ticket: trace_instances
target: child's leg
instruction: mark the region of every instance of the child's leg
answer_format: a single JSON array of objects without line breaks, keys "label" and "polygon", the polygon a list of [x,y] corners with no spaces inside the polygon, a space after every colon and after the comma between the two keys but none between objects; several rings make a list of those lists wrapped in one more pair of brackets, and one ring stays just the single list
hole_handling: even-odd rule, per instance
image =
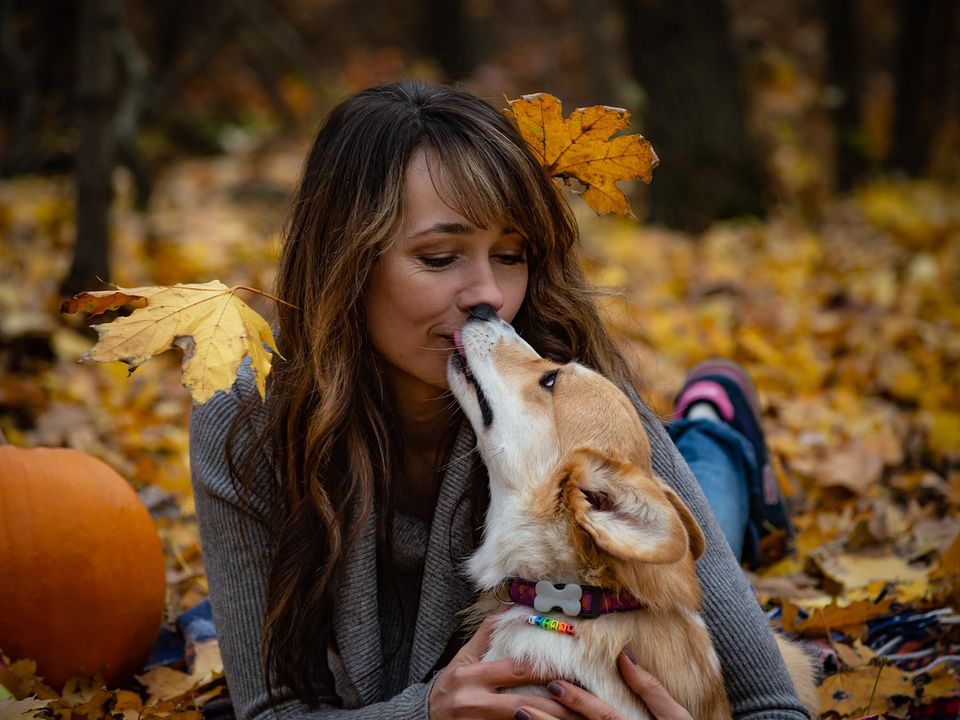
[{"label": "child's leg", "polygon": [[725,424],[704,419],[682,419],[669,425],[667,429],[700,485],[735,556],[739,559],[743,558],[744,541],[749,521],[749,488],[747,477],[757,472],[754,452],[743,436]]},{"label": "child's leg", "polygon": [[[752,566],[776,559],[794,535],[788,508],[782,497],[770,463],[761,421],[759,401],[755,387],[744,369],[735,363],[723,360],[710,360],[699,364],[690,371],[677,400],[673,424],[669,429],[675,442],[700,483],[737,557]],[[744,494],[746,499],[746,519],[743,514]]]}]

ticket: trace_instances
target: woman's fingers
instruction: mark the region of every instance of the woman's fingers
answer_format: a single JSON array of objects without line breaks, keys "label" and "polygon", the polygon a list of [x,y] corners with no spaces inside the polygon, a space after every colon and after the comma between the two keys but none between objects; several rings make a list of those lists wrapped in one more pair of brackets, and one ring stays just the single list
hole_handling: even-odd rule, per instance
[{"label": "woman's fingers", "polygon": [[514,715],[514,720],[556,720],[556,716],[550,714],[539,709],[528,706],[524,706],[517,709]]},{"label": "woman's fingers", "polygon": [[489,717],[515,718],[519,710],[524,709],[532,713],[536,713],[534,717],[547,718],[554,720],[583,720],[580,715],[568,709],[561,704],[548,698],[539,696],[502,693],[495,696],[492,704],[496,709],[496,714]]},{"label": "woman's fingers", "polygon": [[[463,684],[498,691],[502,689],[534,685],[543,685],[544,679],[533,671],[529,664],[523,661],[511,659],[503,659],[494,661],[482,662],[461,668],[457,671]],[[579,716],[551,698],[542,696],[517,693],[499,693],[493,702],[488,697],[487,702],[492,702],[497,709],[509,708],[511,716],[521,705],[532,707],[562,720],[576,720]]]},{"label": "woman's fingers", "polygon": [[577,716],[549,697],[499,692],[504,688],[514,688],[529,685],[543,685],[543,679],[534,673],[529,663],[508,659],[486,662],[480,661],[488,649],[495,618],[487,618],[472,637],[437,676],[430,694],[429,705],[431,718],[502,718],[506,720],[513,717],[521,706],[529,707],[550,717],[562,720],[576,720]]},{"label": "woman's fingers", "polygon": [[[625,720],[623,716],[608,704],[589,692],[571,683],[565,681],[553,680],[547,686],[547,690],[568,710],[588,720]],[[534,719],[538,717],[531,714]]]},{"label": "woman's fingers", "polygon": [[[621,673],[628,686],[637,694],[657,720],[692,720],[690,714],[676,701],[656,678],[637,665],[624,650],[618,659]],[[547,685],[547,689],[566,709],[591,720],[624,720],[623,716],[608,704],[589,692],[571,683],[555,679]],[[532,706],[524,705],[515,715],[516,720],[550,720],[553,716],[548,712]]]},{"label": "woman's fingers", "polygon": [[480,662],[483,655],[488,649],[495,621],[497,616],[493,615],[484,619],[470,640],[461,647],[447,667],[455,667],[461,665],[466,665]]},{"label": "woman's fingers", "polygon": [[621,674],[628,686],[640,697],[657,720],[691,720],[690,713],[676,701],[656,678],[638,665],[625,649],[620,655],[618,659]]}]

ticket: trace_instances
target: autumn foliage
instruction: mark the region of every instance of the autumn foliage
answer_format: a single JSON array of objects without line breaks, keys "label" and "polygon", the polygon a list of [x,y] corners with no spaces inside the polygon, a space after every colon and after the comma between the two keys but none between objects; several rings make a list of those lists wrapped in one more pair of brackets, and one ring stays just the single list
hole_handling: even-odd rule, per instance
[{"label": "autumn foliage", "polygon": [[574,110],[567,118],[563,118],[561,102],[555,97],[543,92],[510,101],[507,115],[513,120],[524,139],[550,175],[560,180],[577,179],[586,186],[581,198],[598,214],[633,215],[626,196],[616,185],[616,181],[639,179],[649,183],[658,159],[649,141],[637,134],[611,136],[629,126],[629,114],[625,109],[605,106],[593,106]]},{"label": "autumn foliage", "polygon": [[[797,539],[793,555],[749,577],[773,625],[799,637],[821,660],[826,676],[820,690],[825,717],[849,718],[878,712],[901,718],[938,699],[956,697],[960,585],[960,206],[955,187],[880,178],[841,198],[829,198],[813,213],[787,204],[768,220],[717,224],[699,236],[684,235],[593,212],[572,199],[580,221],[587,272],[596,283],[613,290],[602,302],[605,316],[646,376],[645,397],[665,414],[688,366],[709,356],[724,356],[744,364],[758,384],[777,476],[794,509]],[[168,586],[166,623],[207,596],[189,486],[186,427],[191,397],[181,387],[180,357],[168,352],[130,376],[122,363],[76,365],[93,341],[75,315],[61,315],[53,279],[62,274],[73,207],[67,187],[55,180],[28,179],[0,184],[0,231],[12,241],[0,247],[0,295],[7,304],[1,325],[0,426],[11,442],[20,446],[69,445],[102,458],[131,481],[154,512],[165,550]],[[268,198],[289,194],[305,150],[299,143],[262,153],[241,152],[214,162],[188,161],[171,168],[148,223],[133,212],[129,190],[122,191],[116,207],[116,282],[132,290],[91,302],[115,305],[150,288],[224,279],[217,302],[235,302],[224,293],[229,285],[270,286],[281,207]],[[122,690],[74,680],[57,693],[42,683],[28,659],[0,669],[0,682],[22,703],[35,696],[51,707],[110,707],[128,717],[169,717],[201,705],[222,690],[222,668],[209,647],[208,654],[185,668],[150,668]],[[543,141],[543,161],[588,188],[615,187],[619,177],[582,178],[563,162],[573,154]],[[592,126],[589,113],[574,111],[565,119],[558,105],[540,114],[568,129]],[[605,154],[622,136],[599,131],[620,121],[613,117],[594,123]],[[112,322],[114,338],[149,306]],[[271,191],[250,201],[249,187],[267,182]],[[528,106],[512,104],[519,125]]]},{"label": "autumn foliage", "polygon": [[71,313],[82,311],[93,317],[143,300],[143,304],[132,313],[113,322],[94,325],[100,336],[100,342],[81,359],[103,362],[118,361],[126,363],[131,372],[155,355],[176,348],[183,353],[183,383],[198,403],[206,402],[217,390],[228,390],[234,381],[243,358],[250,356],[261,397],[265,396],[266,379],[271,367],[270,355],[277,350],[271,329],[265,320],[237,296],[238,288],[228,288],[218,281],[201,284],[178,284],[172,287],[119,288],[115,291],[95,291],[82,293],[61,304],[61,312]]}]

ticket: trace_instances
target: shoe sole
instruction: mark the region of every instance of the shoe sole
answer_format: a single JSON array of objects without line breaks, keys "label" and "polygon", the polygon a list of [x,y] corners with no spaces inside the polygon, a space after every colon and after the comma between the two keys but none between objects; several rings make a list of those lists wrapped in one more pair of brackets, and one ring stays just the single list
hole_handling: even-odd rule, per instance
[{"label": "shoe sole", "polygon": [[697,364],[688,372],[684,384],[685,388],[697,380],[710,375],[717,375],[727,378],[737,385],[747,400],[758,424],[761,419],[761,411],[758,391],[746,371],[739,364],[723,359],[711,359]]}]

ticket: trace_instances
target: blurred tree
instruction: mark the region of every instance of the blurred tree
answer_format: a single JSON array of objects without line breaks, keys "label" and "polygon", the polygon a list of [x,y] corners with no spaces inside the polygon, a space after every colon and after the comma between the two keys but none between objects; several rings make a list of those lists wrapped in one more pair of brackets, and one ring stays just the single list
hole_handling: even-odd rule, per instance
[{"label": "blurred tree", "polygon": [[900,0],[898,6],[900,34],[896,72],[896,107],[888,166],[905,172],[914,177],[925,174],[930,167],[931,153],[939,133],[947,122],[952,104],[955,111],[960,89],[960,3],[956,0]]},{"label": "blurred tree", "polygon": [[834,125],[835,172],[837,190],[851,190],[856,179],[867,169],[861,102],[863,87],[863,71],[855,0],[822,0],[822,10],[825,23],[827,46],[827,77],[833,92],[829,95]]},{"label": "blurred tree", "polygon": [[86,289],[96,288],[109,279],[109,208],[112,197],[112,176],[116,147],[116,138],[113,126],[114,106],[118,80],[117,59],[113,44],[122,16],[120,0],[82,0],[80,12],[78,72],[76,102],[79,132],[76,160],[76,239],[71,267],[61,286],[63,294],[71,295]]},{"label": "blurred tree", "polygon": [[[47,0],[39,3],[26,0],[0,0],[0,175],[73,169],[76,181],[76,243],[72,265],[60,288],[68,294],[98,286],[99,279],[109,280],[109,208],[112,197],[112,174],[117,161],[132,171],[136,206],[145,210],[151,193],[153,160],[145,155],[138,140],[145,121],[162,132],[154,135],[154,148],[222,151],[216,129],[239,118],[262,97],[282,127],[292,125],[295,115],[282,89],[284,80],[292,74],[309,80],[314,74],[314,54],[282,11],[266,0],[199,0],[188,15],[175,0],[136,5],[119,0]],[[179,102],[192,94],[197,98],[192,111]],[[215,64],[219,82],[211,82],[207,75]]]},{"label": "blurred tree", "polygon": [[650,220],[692,231],[704,229],[713,219],[764,213],[767,200],[764,191],[766,184],[756,149],[747,132],[744,91],[741,84],[740,61],[733,44],[725,0],[620,0],[626,31],[625,42],[633,74],[648,98],[641,114],[644,134],[652,141],[661,161],[650,187]]},{"label": "blurred tree", "polygon": [[582,29],[582,38],[585,46],[584,61],[589,79],[589,86],[584,94],[583,104],[601,104],[627,106],[631,104],[630,92],[632,88],[624,70],[618,40],[612,31],[611,25],[617,10],[606,0],[579,0],[576,4],[577,15]]},{"label": "blurred tree", "polygon": [[437,60],[443,72],[445,81],[462,81],[473,73],[477,63],[477,52],[476,33],[472,19],[466,10],[464,0],[425,0],[423,5],[422,44],[426,55]]},{"label": "blurred tree", "polygon": [[48,0],[38,3],[27,0],[0,0],[0,177],[35,171],[67,172],[73,166],[72,159],[64,148],[68,145],[63,126],[57,127],[50,121],[51,115],[65,115],[70,90],[74,89],[76,62],[76,30],[77,12],[75,0]]}]

